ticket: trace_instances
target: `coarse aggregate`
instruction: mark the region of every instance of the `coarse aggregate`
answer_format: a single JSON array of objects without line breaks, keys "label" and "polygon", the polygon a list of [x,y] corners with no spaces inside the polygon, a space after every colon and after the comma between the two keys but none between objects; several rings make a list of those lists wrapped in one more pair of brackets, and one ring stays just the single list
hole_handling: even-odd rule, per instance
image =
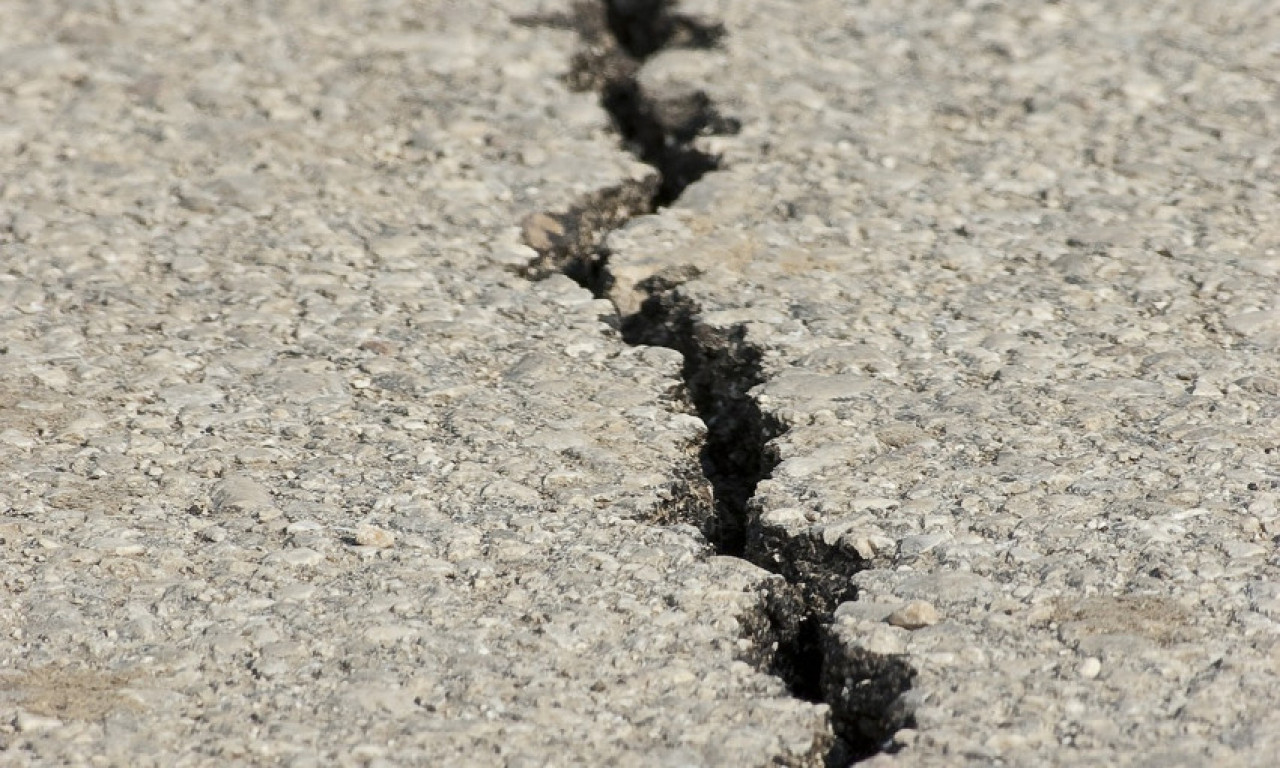
[{"label": "coarse aggregate", "polygon": [[623,312],[651,324],[691,319],[697,334],[755,350],[761,382],[749,393],[770,426],[765,450],[773,465],[749,504],[748,556],[786,568],[789,550],[856,558],[859,573],[836,572],[858,595],[837,608],[828,635],[839,653],[904,660],[916,671],[888,749],[869,765],[1273,765],[1280,749],[1280,251],[1277,193],[1279,11],[1273,4],[1153,1],[1132,3],[808,2],[707,0],[681,6],[722,21],[726,34],[713,51],[662,51],[646,62],[638,81],[656,97],[696,87],[742,125],[739,134],[698,139],[723,162],[659,214],[635,219],[607,239],[609,295]]}]

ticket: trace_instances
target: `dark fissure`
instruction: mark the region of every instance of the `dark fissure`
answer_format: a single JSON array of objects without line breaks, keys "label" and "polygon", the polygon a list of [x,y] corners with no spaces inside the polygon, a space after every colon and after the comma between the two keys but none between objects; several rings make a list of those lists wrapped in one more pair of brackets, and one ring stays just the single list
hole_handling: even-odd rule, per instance
[{"label": "dark fissure", "polygon": [[[768,446],[786,427],[762,412],[749,391],[763,381],[760,350],[748,343],[742,326],[725,331],[698,324],[699,308],[681,292],[679,283],[656,276],[638,286],[648,295],[639,312],[618,320],[626,343],[667,347],[682,352],[685,389],[708,433],[700,457],[702,472],[714,492],[714,518],[696,521],[718,554],[740,557],[783,577],[787,584],[766,596],[767,634],[775,647],[759,661],[784,681],[793,697],[831,705],[834,741],[825,758],[827,766],[840,766],[877,753],[894,730],[910,723],[910,717],[890,715],[895,699],[910,687],[914,672],[901,660],[846,653],[828,630],[836,606],[855,597],[849,578],[867,564],[819,540],[777,541],[751,528],[751,501],[761,480],[768,477],[779,461]],[[571,15],[558,14],[518,20],[523,23],[574,29],[581,40],[565,81],[576,90],[597,92],[625,149],[654,169],[655,175],[597,192],[563,212],[534,215],[524,222],[524,239],[539,255],[522,272],[534,280],[560,271],[602,298],[611,286],[605,237],[634,217],[650,213],[676,201],[687,186],[720,166],[720,160],[695,146],[698,136],[736,134],[740,122],[720,115],[706,93],[696,90],[663,99],[645,93],[636,77],[645,58],[668,47],[709,48],[725,35],[721,25],[676,13],[670,0],[600,0],[576,4]]]}]

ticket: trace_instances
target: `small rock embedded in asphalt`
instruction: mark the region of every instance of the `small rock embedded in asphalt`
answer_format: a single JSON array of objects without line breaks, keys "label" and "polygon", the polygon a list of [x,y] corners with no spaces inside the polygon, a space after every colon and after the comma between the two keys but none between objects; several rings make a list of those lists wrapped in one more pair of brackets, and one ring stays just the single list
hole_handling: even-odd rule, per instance
[{"label": "small rock embedded in asphalt", "polygon": [[12,722],[17,732],[27,733],[57,729],[63,727],[63,722],[57,718],[39,715],[24,711],[19,711]]},{"label": "small rock embedded in asphalt", "polygon": [[1101,672],[1102,668],[1101,660],[1096,657],[1088,657],[1081,662],[1077,668],[1077,672],[1082,678],[1090,680],[1097,678]]},{"label": "small rock embedded in asphalt", "polygon": [[390,532],[378,527],[366,524],[358,526],[353,537],[357,545],[383,549],[392,547],[395,543],[395,536]]},{"label": "small rock embedded in asphalt", "polygon": [[928,602],[917,600],[908,603],[888,616],[885,621],[893,626],[909,630],[915,630],[934,625],[941,621],[941,616],[935,607]]}]

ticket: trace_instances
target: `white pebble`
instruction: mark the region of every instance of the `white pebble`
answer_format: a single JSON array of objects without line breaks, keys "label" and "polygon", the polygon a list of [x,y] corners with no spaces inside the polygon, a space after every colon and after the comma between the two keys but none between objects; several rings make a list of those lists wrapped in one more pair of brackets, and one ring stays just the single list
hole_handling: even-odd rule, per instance
[{"label": "white pebble", "polygon": [[941,616],[935,607],[930,603],[916,600],[910,602],[889,616],[886,620],[890,625],[910,630],[914,630],[937,624],[941,620]]},{"label": "white pebble", "polygon": [[390,532],[372,525],[365,524],[359,526],[355,533],[355,540],[358,545],[363,546],[381,548],[391,548],[395,542],[394,534]]}]

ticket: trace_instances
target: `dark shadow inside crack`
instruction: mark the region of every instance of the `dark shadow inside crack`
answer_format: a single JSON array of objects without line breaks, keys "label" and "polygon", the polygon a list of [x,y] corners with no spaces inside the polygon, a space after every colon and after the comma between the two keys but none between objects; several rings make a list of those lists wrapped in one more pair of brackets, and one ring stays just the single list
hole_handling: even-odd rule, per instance
[{"label": "dark shadow inside crack", "polygon": [[[719,554],[743,558],[783,578],[765,597],[760,638],[768,638],[770,648],[753,660],[784,681],[794,697],[832,706],[833,745],[824,758],[827,766],[842,766],[883,751],[894,731],[911,723],[910,713],[901,710],[902,695],[911,687],[915,672],[904,659],[863,652],[838,641],[830,622],[839,603],[857,598],[850,578],[868,564],[817,535],[786,537],[766,532],[752,522],[752,501],[759,485],[779,463],[769,446],[786,428],[761,410],[750,390],[763,381],[760,350],[747,342],[744,326],[716,330],[696,322],[700,309],[680,293],[679,282],[654,277],[639,286],[648,296],[638,313],[618,319],[624,342],[672,348],[682,353],[684,389],[708,431],[700,456],[701,471],[713,494],[714,515],[693,519]],[[524,221],[524,239],[539,255],[521,272],[533,280],[563,272],[600,298],[607,297],[611,280],[604,241],[609,232],[630,220],[675,202],[689,185],[720,167],[720,159],[694,146],[699,136],[737,133],[738,121],[721,116],[706,93],[697,89],[659,98],[645,92],[637,77],[642,61],[665,47],[713,47],[725,33],[722,26],[677,13],[669,0],[604,0],[575,4],[573,14],[521,19],[520,23],[550,25],[577,30],[580,44],[565,80],[573,89],[597,92],[625,149],[654,169],[655,175],[593,193],[564,212],[535,214]]]},{"label": "dark shadow inside crack", "polygon": [[619,46],[636,60],[642,60],[665,48],[694,48],[703,49],[713,47],[724,35],[723,25],[696,18],[676,12],[670,0],[614,0],[604,3],[607,24]]},{"label": "dark shadow inside crack", "polygon": [[550,25],[577,30],[581,44],[564,79],[576,91],[595,91],[627,150],[659,172],[661,182],[651,202],[655,208],[671,204],[688,185],[720,166],[719,158],[694,146],[699,136],[735,134],[741,126],[738,120],[720,115],[707,93],[696,91],[658,96],[644,92],[636,77],[643,60],[665,48],[711,48],[723,37],[723,26],[676,12],[670,0],[607,0],[576,3],[572,15],[553,15],[520,19],[521,23]]},{"label": "dark shadow inside crack", "polygon": [[915,671],[904,659],[849,649],[830,629],[835,608],[858,597],[850,577],[869,565],[857,555],[816,535],[784,536],[754,522],[752,505],[759,483],[769,477],[779,462],[769,443],[785,432],[785,426],[762,411],[750,390],[764,380],[760,350],[748,343],[744,326],[714,329],[698,322],[700,308],[681,293],[679,286],[658,277],[637,286],[649,294],[638,313],[622,318],[621,330],[626,343],[668,347],[683,353],[683,377],[691,400],[708,429],[701,457],[702,469],[713,489],[714,518],[703,529],[719,554],[739,557],[784,578],[785,586],[771,592],[765,604],[776,649],[766,661],[766,669],[783,680],[795,698],[831,705],[834,745],[825,758],[828,766],[844,766],[883,751],[895,731],[911,724],[911,714],[898,705],[914,679]]},{"label": "dark shadow inside crack", "polygon": [[519,271],[530,279],[544,279],[552,274],[563,273],[601,298],[605,289],[603,270],[602,242],[607,233],[623,225],[632,218],[653,211],[653,199],[659,188],[659,177],[655,174],[599,190],[582,198],[566,211],[531,215],[522,222],[523,241],[539,254]]},{"label": "dark shadow inside crack", "polygon": [[745,331],[740,328],[725,337],[695,325],[696,309],[675,290],[663,290],[661,280],[649,280],[639,286],[650,293],[638,313],[622,319],[621,330],[625,343],[667,347],[681,352],[684,360],[682,376],[697,413],[707,427],[707,437],[700,455],[703,472],[713,487],[717,512],[714,523],[704,533],[720,554],[744,558],[747,548],[748,503],[755,493],[758,483],[771,472],[775,463],[765,451],[765,444],[782,432],[781,425],[767,419],[748,392],[762,381],[759,351],[744,343]]},{"label": "dark shadow inside crack", "polygon": [[[640,159],[659,170],[662,181],[653,202],[655,208],[666,206],[675,201],[688,186],[720,166],[720,159],[693,146],[690,139],[705,127],[716,126],[717,132],[724,133],[728,124],[709,110],[700,112],[693,106],[693,116],[687,116],[678,127],[691,138],[681,141],[678,133],[669,130],[655,102],[645,98],[635,80],[627,79],[607,84],[601,98],[602,104],[612,116],[628,148]],[[697,93],[666,106],[669,111],[679,113],[704,100],[709,101],[704,94]]]}]

